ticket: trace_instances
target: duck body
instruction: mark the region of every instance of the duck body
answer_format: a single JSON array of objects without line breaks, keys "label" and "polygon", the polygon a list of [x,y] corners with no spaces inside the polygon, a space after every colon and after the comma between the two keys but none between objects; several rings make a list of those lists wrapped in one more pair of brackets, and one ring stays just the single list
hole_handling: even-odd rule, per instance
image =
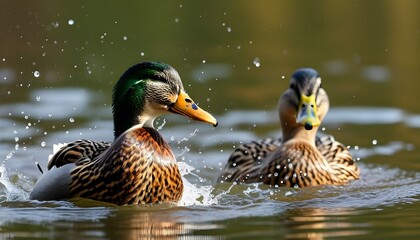
[{"label": "duck body", "polygon": [[334,140],[333,136],[327,135],[316,137],[316,148],[309,144],[292,141],[282,145],[282,138],[276,139],[269,138],[251,142],[241,145],[232,153],[219,181],[245,183],[262,182],[269,185],[279,187],[303,187],[323,185],[342,185],[348,183],[349,181],[358,179],[359,172],[352,157],[346,147],[342,144]]},{"label": "duck body", "polygon": [[[176,202],[182,197],[183,185],[181,175],[178,169],[174,155],[169,146],[154,128],[135,128],[124,133],[111,144],[94,142],[86,140],[81,140],[74,142],[57,153],[50,163],[49,170],[38,182],[38,186],[52,183],[51,178],[48,173],[63,169],[64,174],[54,183],[65,187],[58,188],[56,193],[44,193],[33,191],[31,197],[40,200],[46,200],[63,199],[73,197],[79,197],[112,203],[118,205],[169,202]],[[93,151],[85,151],[95,146],[99,147]],[[69,167],[72,171],[64,171]],[[49,191],[53,188],[48,186]]]},{"label": "duck body", "polygon": [[[142,63],[134,69],[142,73],[155,71],[159,74],[164,70],[170,71],[169,74],[175,74],[175,80],[167,84],[154,74],[145,76],[134,75],[139,79],[126,85],[127,73],[122,77],[124,86],[118,85],[129,97],[125,97],[114,91],[114,118],[115,132],[115,140],[111,143],[80,140],[68,144],[61,148],[50,160],[48,164],[48,171],[39,178],[30,196],[31,199],[42,200],[61,200],[79,197],[112,203],[118,205],[160,203],[164,202],[175,203],[179,201],[182,195],[183,187],[182,179],[172,150],[152,124],[154,118],[167,110],[217,125],[217,121],[209,114],[196,106],[194,102],[184,93],[176,72],[168,65],[162,70],[159,63]],[[115,113],[132,112],[136,114],[125,119],[120,116],[116,117]],[[116,109],[116,104],[118,100],[123,102],[129,109]],[[160,89],[159,94],[167,96],[156,96],[156,88],[152,92],[144,87],[153,88],[153,84]],[[140,83],[144,85],[139,90],[133,89],[132,84]],[[175,90],[172,93],[167,89],[171,87]],[[128,105],[121,100],[130,100]],[[123,125],[118,121],[124,121]],[[144,80],[151,78],[155,80]],[[141,95],[135,97],[136,93]]]},{"label": "duck body", "polygon": [[275,139],[269,138],[244,144],[238,147],[231,155],[218,181],[245,183],[260,182],[277,187],[303,187],[325,185],[342,185],[359,178],[359,170],[349,151],[344,145],[328,135],[321,136],[317,134],[318,127],[329,108],[329,100],[325,91],[321,86],[320,78],[314,69],[299,69],[293,74],[290,87],[281,97],[279,103],[279,115],[283,134],[282,138]]}]

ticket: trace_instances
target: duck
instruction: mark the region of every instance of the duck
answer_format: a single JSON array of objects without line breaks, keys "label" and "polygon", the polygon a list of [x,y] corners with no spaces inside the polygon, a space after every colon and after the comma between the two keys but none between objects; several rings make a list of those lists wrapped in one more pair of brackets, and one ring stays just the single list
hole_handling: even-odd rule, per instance
[{"label": "duck", "polygon": [[276,187],[306,187],[326,185],[344,185],[354,180],[359,179],[360,171],[356,163],[346,146],[335,140],[333,136],[324,134],[318,134],[319,127],[328,111],[330,103],[327,93],[321,84],[321,77],[315,69],[309,68],[299,68],[292,74],[289,87],[281,96],[278,105],[278,111],[282,133],[280,137],[256,140],[245,143],[237,147],[230,156],[218,180],[220,182],[232,182],[237,184],[248,183],[261,183]]},{"label": "duck", "polygon": [[141,62],[127,69],[115,84],[112,95],[112,108],[114,131],[114,140],[110,142],[102,142],[83,139],[66,144],[52,156],[48,163],[47,170],[37,181],[30,195],[31,200],[45,201],[56,200],[87,199],[119,205],[133,205],[163,203],[177,203],[181,199],[183,191],[183,184],[174,153],[169,145],[153,125],[155,118],[166,113],[174,113],[215,126],[219,124],[211,114],[199,107],[185,91],[180,76],[174,68],[167,64],[159,62]]}]

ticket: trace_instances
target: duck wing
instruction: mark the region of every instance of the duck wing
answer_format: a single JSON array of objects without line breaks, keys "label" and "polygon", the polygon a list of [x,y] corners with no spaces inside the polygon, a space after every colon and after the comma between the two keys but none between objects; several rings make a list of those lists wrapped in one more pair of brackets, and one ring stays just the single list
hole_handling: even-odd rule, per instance
[{"label": "duck wing", "polygon": [[75,163],[82,159],[83,161],[92,160],[96,158],[107,149],[111,146],[111,143],[105,142],[98,142],[89,140],[81,139],[83,140],[78,140],[70,143],[64,146],[57,152],[53,156],[48,163],[48,171],[54,166],[58,168],[66,164]]}]

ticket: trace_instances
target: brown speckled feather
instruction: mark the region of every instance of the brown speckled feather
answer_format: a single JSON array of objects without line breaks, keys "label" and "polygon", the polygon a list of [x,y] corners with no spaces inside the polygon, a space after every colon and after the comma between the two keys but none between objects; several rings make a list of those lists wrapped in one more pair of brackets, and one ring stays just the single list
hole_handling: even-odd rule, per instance
[{"label": "brown speckled feather", "polygon": [[80,159],[71,173],[71,182],[69,188],[71,195],[75,197],[79,196],[86,198],[113,203],[118,205],[167,202],[176,202],[181,198],[183,188],[181,176],[178,169],[175,158],[169,146],[157,131],[151,128],[138,128],[127,132],[118,137],[110,148],[109,148],[96,159],[92,160]]},{"label": "brown speckled feather", "polygon": [[316,137],[316,148],[304,141],[296,140],[291,140],[283,144],[281,143],[281,139],[265,139],[242,145],[232,153],[222,174],[219,181],[231,181],[248,183],[255,182],[263,182],[272,186],[277,186],[300,187],[330,184],[340,185],[352,180],[358,179],[359,172],[358,168],[346,147],[340,143],[334,140],[332,136]]},{"label": "brown speckled feather", "polygon": [[48,168],[59,167],[74,163],[74,167],[70,174],[69,192],[68,197],[81,197],[113,203],[119,205],[170,202],[178,202],[182,196],[183,186],[181,176],[173,153],[169,146],[154,128],[134,128],[120,135],[112,144],[108,143],[85,140],[79,140],[68,144],[61,148],[50,160]]}]

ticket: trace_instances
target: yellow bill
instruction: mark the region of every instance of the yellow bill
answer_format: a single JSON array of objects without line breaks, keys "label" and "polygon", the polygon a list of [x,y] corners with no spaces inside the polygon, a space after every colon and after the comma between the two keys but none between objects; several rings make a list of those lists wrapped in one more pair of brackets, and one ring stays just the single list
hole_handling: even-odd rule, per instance
[{"label": "yellow bill", "polygon": [[177,100],[174,104],[170,106],[169,111],[186,116],[192,119],[212,124],[215,128],[218,124],[217,120],[211,115],[211,114],[197,106],[194,102],[188,95],[188,94],[183,91],[181,91],[178,96]]},{"label": "yellow bill", "polygon": [[321,122],[319,118],[318,119],[317,107],[315,98],[315,94],[313,94],[309,96],[302,94],[301,97],[301,101],[299,105],[297,116],[297,123],[305,127],[306,130],[310,130],[314,127],[319,126]]}]

